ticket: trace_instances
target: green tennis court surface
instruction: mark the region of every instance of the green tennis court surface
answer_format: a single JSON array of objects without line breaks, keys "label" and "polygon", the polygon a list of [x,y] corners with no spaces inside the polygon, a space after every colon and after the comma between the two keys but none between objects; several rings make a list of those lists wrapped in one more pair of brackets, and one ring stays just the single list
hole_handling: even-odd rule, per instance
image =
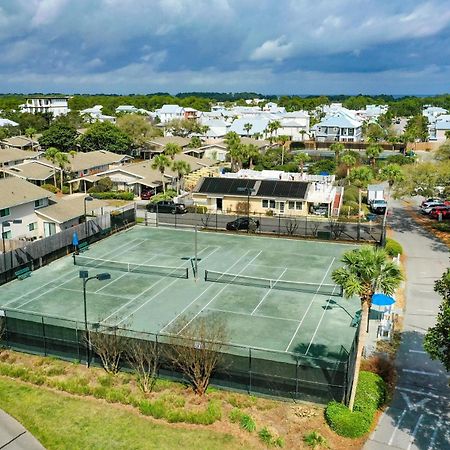
[{"label": "green tennis court surface", "polygon": [[[180,317],[192,324],[201,316],[218,317],[226,321],[231,344],[257,349],[319,357],[347,358],[356,330],[351,324],[355,311],[359,309],[359,300],[344,300],[332,287],[331,272],[340,265],[341,254],[355,246],[294,240],[201,232],[198,233],[198,281],[194,278],[190,258],[194,256],[194,231],[135,227],[91,245],[75,266],[70,255],[36,271],[27,280],[10,282],[0,289],[0,304],[3,309],[17,310],[83,322],[82,282],[78,277],[79,270],[89,270],[90,276],[103,271],[109,272],[113,278],[107,281],[91,280],[87,286],[88,321],[123,326],[133,330],[157,333],[179,333]],[[215,274],[209,277],[219,282],[204,281],[205,268]],[[167,270],[153,271],[152,266],[168,266]],[[297,286],[295,282],[304,282],[307,289]],[[267,283],[253,282],[261,278],[271,281]],[[184,277],[187,268],[189,278]],[[97,260],[110,261],[103,264]],[[247,276],[251,283],[245,283]]]}]

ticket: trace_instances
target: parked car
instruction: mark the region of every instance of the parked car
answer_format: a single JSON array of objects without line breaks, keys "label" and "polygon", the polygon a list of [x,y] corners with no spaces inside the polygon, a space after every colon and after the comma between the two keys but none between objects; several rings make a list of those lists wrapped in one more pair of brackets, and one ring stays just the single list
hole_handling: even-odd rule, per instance
[{"label": "parked car", "polygon": [[439,214],[443,220],[450,219],[450,206],[438,206],[434,208],[433,207],[429,214],[431,218],[435,219],[439,219]]},{"label": "parked car", "polygon": [[424,200],[421,204],[421,207],[425,206],[425,204],[432,202],[438,202],[442,203],[443,202],[441,198],[435,197],[431,197],[433,198],[428,198]]},{"label": "parked car", "polygon": [[423,214],[428,215],[434,208],[442,206],[447,206],[442,202],[426,202],[421,208],[422,215]]},{"label": "parked car", "polygon": [[323,205],[319,205],[321,206],[316,206],[311,208],[311,214],[315,215],[326,216],[328,215],[328,207]]},{"label": "parked car", "polygon": [[155,195],[155,191],[153,190],[146,190],[141,192],[141,199],[144,200],[149,200]]},{"label": "parked car", "polygon": [[227,223],[226,225],[226,229],[230,231],[244,230],[255,231],[259,228],[260,224],[258,220],[255,220],[251,218],[250,219],[246,217],[240,217],[233,221]]},{"label": "parked car", "polygon": [[379,214],[384,214],[386,210],[387,206],[387,202],[384,200],[376,199],[378,200],[373,200],[370,205],[370,209],[372,213]]},{"label": "parked car", "polygon": [[175,203],[172,201],[160,201],[155,203],[149,203],[146,207],[149,212],[169,213],[174,214],[183,214],[188,212],[184,204],[179,203]]}]

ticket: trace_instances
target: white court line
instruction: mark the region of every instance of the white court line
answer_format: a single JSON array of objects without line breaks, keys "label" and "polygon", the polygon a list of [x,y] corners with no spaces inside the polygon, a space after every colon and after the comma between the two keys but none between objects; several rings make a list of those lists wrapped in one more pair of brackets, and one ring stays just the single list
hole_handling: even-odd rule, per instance
[{"label": "white court line", "polygon": [[[44,284],[30,291],[25,293],[20,296],[15,298],[4,305],[2,306],[6,306],[14,301],[20,300],[22,298],[34,292],[42,290],[43,287],[47,286],[64,277],[67,277],[67,273],[63,273],[63,274],[59,276],[51,281]],[[106,253],[98,257],[101,258],[115,252],[123,247],[124,247],[137,240],[137,238],[134,239],[121,245],[113,250]],[[20,306],[19,308],[28,303],[28,302]],[[61,284],[59,285],[61,286],[66,283],[65,282]]]},{"label": "white court line", "polygon": [[423,418],[423,414],[421,414],[416,424],[410,437],[410,441],[408,445],[407,450],[410,450],[411,446],[415,439],[415,437],[419,428]]},{"label": "white court line", "polygon": [[388,442],[388,445],[391,446],[393,442],[395,435],[404,417],[407,411],[405,410],[403,410],[403,411],[399,418],[390,438]]},{"label": "white court line", "polygon": [[298,320],[271,316],[258,314],[253,316],[247,313],[233,311],[215,308],[206,308],[211,311],[215,311],[233,314],[242,315],[249,317],[266,318],[280,320],[285,321],[289,321],[298,323]]},{"label": "white court line", "polygon": [[437,434],[440,428],[442,420],[441,416],[438,420],[433,432],[428,449],[428,450],[432,450],[434,446],[434,443],[436,439]]},{"label": "white court line", "polygon": [[[147,301],[134,310],[133,312],[129,314],[125,317],[119,322],[116,324],[118,325],[138,311],[154,299],[179,280],[179,278],[176,278],[176,279],[163,288],[154,295],[150,297]],[[208,258],[214,253],[222,247],[216,247],[212,252],[205,256],[202,260],[203,261]],[[210,247],[208,246],[198,252],[199,254],[208,248]],[[132,301],[134,301],[135,300],[131,300],[131,301],[122,306],[118,311],[128,304]],[[166,279],[165,277],[155,283],[156,284]],[[138,296],[139,297],[145,292],[149,290],[147,289],[143,293]],[[116,311],[112,315],[116,314],[118,312]],[[183,264],[179,266],[180,267],[184,266],[183,265]],[[109,316],[106,320],[112,316]]]},{"label": "white court line", "polygon": [[[109,282],[94,292],[97,293],[98,293],[113,283],[121,279],[128,274],[133,273],[133,271],[128,272],[127,270],[125,273],[117,278],[113,279]],[[151,258],[147,259],[142,263],[137,266],[139,266],[143,265],[147,263],[153,259],[158,256],[162,256],[159,254],[155,255],[154,254]]]},{"label": "white court line", "polygon": [[410,369],[401,369],[405,372],[417,374],[423,375],[434,376],[440,376],[440,374],[438,373],[423,371],[416,370]]},{"label": "white court line", "polygon": [[[178,331],[177,335],[178,335],[188,326],[192,323],[192,321],[207,308],[231,283],[227,283],[223,288],[219,290],[203,308],[190,320]],[[262,252],[263,251],[259,251],[257,255],[240,270],[237,275],[241,274],[251,263],[259,257]]]},{"label": "white court line", "polygon": [[443,396],[439,395],[429,392],[425,392],[420,390],[415,390],[407,388],[399,387],[395,388],[400,391],[410,392],[410,393],[423,395],[424,396],[433,397],[431,398],[441,399],[442,397]]},{"label": "white court line", "polygon": [[[114,294],[98,293],[98,294],[94,291],[90,291],[86,290],[87,294],[92,295],[96,294],[96,295],[108,297],[120,298],[123,299],[123,297]],[[69,288],[61,287],[57,288],[60,290],[72,292],[76,292],[76,293],[80,294],[80,290]]]},{"label": "white court line", "polygon": [[303,322],[313,303],[317,295],[320,288],[324,282],[336,258],[334,256],[318,288],[316,292],[312,298],[310,303],[309,303],[308,307],[303,316],[297,328],[288,345],[285,350],[285,352],[288,352],[289,348],[290,347],[300,328]]},{"label": "white court line", "polygon": [[[161,333],[183,314],[188,309],[207,291],[215,284],[213,283],[212,283],[205,289],[186,306],[183,310],[167,323],[164,327],[160,329],[159,333]],[[231,266],[226,270],[230,270],[233,267],[243,258],[251,251],[249,250],[248,250]]]},{"label": "white court line", "polygon": [[408,350],[410,353],[425,354],[426,354],[426,352],[421,350],[414,350],[410,349]]},{"label": "white court line", "polygon": [[[18,308],[19,309],[37,299],[49,293],[50,292],[63,286],[69,282],[79,277],[80,276],[76,275],[74,276],[69,278],[65,281],[62,283],[43,292],[37,296],[33,298],[28,300],[16,308]],[[117,250],[124,246],[120,246],[120,247],[115,249],[112,251],[103,255],[104,256],[106,256],[116,252]],[[140,242],[135,245],[128,248],[127,249],[128,252],[130,249],[140,245]],[[102,256],[97,257],[102,259]],[[102,264],[101,263],[100,261],[98,265]],[[129,243],[128,243],[124,245],[129,245]],[[93,266],[94,269],[97,266]],[[51,283],[47,283],[46,285],[50,284]]]},{"label": "white court line", "polygon": [[[317,333],[323,319],[325,315],[328,310],[328,306],[331,300],[331,295],[327,301],[325,308],[317,325],[313,335],[307,348],[305,354],[304,352],[305,357],[307,355],[315,337]],[[332,293],[334,294],[334,292],[336,288],[336,285],[333,289]]]},{"label": "white court line", "polygon": [[[269,290],[265,293],[261,300],[258,304],[254,309],[250,315],[251,315],[252,317],[259,307],[263,302],[268,295],[269,295],[273,288],[273,286],[270,286]],[[281,278],[285,273],[287,270],[287,268],[284,268],[284,270],[280,275],[275,282],[274,287],[276,284]]]},{"label": "white court line", "polygon": [[[109,319],[117,314],[121,310],[137,300],[138,298],[143,296],[147,292],[152,289],[158,284],[164,281],[167,281],[167,275],[158,280],[153,283],[137,295],[121,306],[110,314],[109,316],[102,320],[102,323],[106,322]],[[176,277],[173,281],[154,294],[135,310],[130,314],[122,319],[116,324],[118,325],[131,316],[137,311],[164,291],[173,284],[179,280]],[[188,263],[185,261],[176,268],[177,269],[186,265]],[[206,247],[197,253],[201,253],[210,247],[206,245]],[[217,248],[208,255],[204,259],[213,254],[217,249]]]}]

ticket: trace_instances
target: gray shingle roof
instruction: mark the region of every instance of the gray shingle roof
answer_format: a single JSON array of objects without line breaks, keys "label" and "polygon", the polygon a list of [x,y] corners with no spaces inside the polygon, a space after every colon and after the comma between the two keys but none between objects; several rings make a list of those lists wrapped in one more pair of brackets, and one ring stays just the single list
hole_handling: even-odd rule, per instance
[{"label": "gray shingle roof", "polygon": [[48,191],[43,189],[21,178],[15,177],[8,177],[0,180],[0,209],[9,208],[41,199],[50,197],[53,195]]}]

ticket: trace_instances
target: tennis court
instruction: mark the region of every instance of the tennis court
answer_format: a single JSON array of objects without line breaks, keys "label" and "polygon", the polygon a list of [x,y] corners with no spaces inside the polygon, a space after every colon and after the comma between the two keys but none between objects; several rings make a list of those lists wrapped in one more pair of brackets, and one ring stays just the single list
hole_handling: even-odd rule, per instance
[{"label": "tennis court", "polygon": [[105,271],[111,273],[111,279],[106,281],[90,280],[87,285],[87,309],[89,322],[125,327],[137,331],[167,334],[177,334],[203,316],[219,317],[228,324],[229,344],[264,351],[345,360],[354,339],[356,328],[351,326],[352,319],[359,306],[358,299],[349,301],[340,296],[340,288],[332,285],[331,275],[334,269],[340,266],[340,257],[346,251],[356,247],[351,245],[204,232],[197,232],[198,266],[198,280],[193,275],[194,231],[143,227],[136,226],[90,246],[89,250],[78,257],[75,266],[72,256],[62,258],[32,273],[31,277],[4,285],[0,291],[1,309],[67,319],[84,323],[82,288],[79,270],[88,270],[90,276]]}]

